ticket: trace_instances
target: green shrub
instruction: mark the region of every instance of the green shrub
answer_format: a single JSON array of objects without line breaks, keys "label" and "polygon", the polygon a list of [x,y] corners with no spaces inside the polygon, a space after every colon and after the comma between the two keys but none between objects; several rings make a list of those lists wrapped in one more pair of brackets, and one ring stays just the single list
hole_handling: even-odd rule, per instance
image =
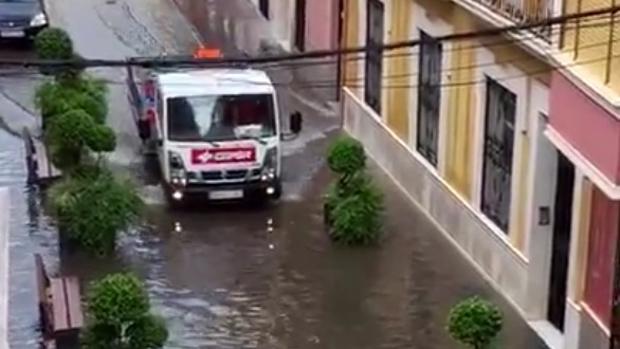
[{"label": "green shrub", "polygon": [[41,31],[35,38],[34,45],[38,58],[49,60],[61,60],[74,58],[74,50],[72,41],[67,32],[59,28],[50,27]]},{"label": "green shrub", "polygon": [[104,125],[94,125],[88,132],[85,136],[86,136],[85,142],[89,149],[95,152],[111,152],[115,150],[116,144],[116,137],[114,131],[110,128]]},{"label": "green shrub", "polygon": [[116,180],[110,172],[102,169],[98,171],[91,168],[84,170],[74,170],[72,175],[54,184],[50,189],[49,195],[51,208],[58,221],[60,229],[67,234],[69,239],[78,243],[92,253],[100,255],[108,254],[114,251],[118,232],[126,228],[137,219],[142,207],[142,203],[134,188],[130,183]]},{"label": "green shrub", "polygon": [[112,129],[104,125],[97,124],[84,110],[76,109],[54,117],[49,121],[49,125],[45,131],[45,139],[50,151],[52,162],[60,169],[64,171],[68,171],[80,165],[84,154],[89,150],[96,153],[106,152],[110,152],[114,150],[116,146],[116,137]]},{"label": "green shrub", "polygon": [[327,202],[328,210],[328,218],[332,225],[330,231],[330,235],[333,240],[347,245],[367,245],[376,242],[380,237],[382,225],[383,199],[381,194],[370,181],[366,176],[359,175],[357,181],[359,185],[352,191],[341,191],[337,189],[333,192]]},{"label": "green shrub", "polygon": [[[41,59],[52,60],[65,60],[77,58],[74,52],[73,43],[69,35],[63,29],[50,27],[45,29],[38,34],[35,38],[34,44],[37,57]],[[73,79],[79,76],[81,69],[74,67],[40,67],[41,73],[48,75],[53,75],[58,79]]]},{"label": "green shrub", "polygon": [[162,348],[168,336],[164,322],[150,313],[150,304],[148,296],[143,284],[134,276],[129,274],[115,274],[106,277],[100,281],[95,282],[89,294],[87,304],[89,315],[92,319],[92,323],[86,330],[82,339],[84,347],[88,349],[105,349],[109,348],[124,349],[153,349]]},{"label": "green shrub", "polygon": [[468,346],[473,349],[487,349],[502,329],[502,314],[496,306],[477,297],[473,297],[463,301],[455,306],[450,312],[448,320],[448,330],[451,336],[456,340]]},{"label": "green shrub", "polygon": [[327,163],[332,171],[344,177],[352,175],[364,169],[366,164],[366,157],[364,149],[360,142],[348,136],[341,136],[333,142],[328,151]]},{"label": "green shrub", "polygon": [[76,109],[82,110],[92,117],[95,122],[100,123],[104,123],[108,111],[106,100],[105,86],[101,88],[98,82],[90,81],[91,79],[81,79],[70,84],[53,81],[46,82],[38,87],[35,96],[35,103],[46,122],[52,117]]},{"label": "green shrub", "polygon": [[325,222],[329,227],[330,236],[335,241],[348,245],[365,245],[373,243],[379,239],[382,227],[383,199],[382,195],[373,184],[370,177],[365,173],[366,159],[364,148],[360,142],[348,136],[341,136],[333,142],[328,151],[327,161],[331,170],[339,175],[337,181],[331,185],[326,196],[324,208]]},{"label": "green shrub", "polygon": [[89,315],[95,319],[95,322],[109,325],[118,326],[127,323],[132,323],[142,318],[149,310],[149,301],[148,296],[141,282],[134,276],[126,274],[114,274],[94,283],[90,292],[88,299],[88,307]]},{"label": "green shrub", "polygon": [[88,114],[80,110],[75,110],[58,115],[51,119],[48,127],[46,128],[45,135],[46,142],[49,148],[51,159],[55,166],[64,171],[68,171],[76,167],[80,164],[86,143],[85,138],[90,133],[94,123]]}]

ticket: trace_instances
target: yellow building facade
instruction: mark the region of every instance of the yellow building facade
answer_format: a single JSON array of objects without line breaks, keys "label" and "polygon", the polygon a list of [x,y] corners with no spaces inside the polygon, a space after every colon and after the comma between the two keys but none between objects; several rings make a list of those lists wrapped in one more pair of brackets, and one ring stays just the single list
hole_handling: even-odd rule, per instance
[{"label": "yellow building facade", "polygon": [[[522,7],[518,13],[512,8],[492,8],[477,0],[345,0],[343,47],[374,46],[379,39],[385,44],[422,39],[421,45],[381,52],[380,66],[376,58],[380,51],[347,58],[343,71],[343,111],[345,130],[363,142],[369,154],[412,200],[416,201],[445,233],[515,306],[552,348],[579,348],[570,345],[572,320],[564,317],[567,306],[582,287],[585,252],[582,246],[587,237],[590,209],[591,184],[579,169],[568,174],[576,178],[568,184],[561,169],[564,159],[547,137],[551,79],[558,65],[539,52],[551,50],[564,57],[575,54],[567,48],[578,46],[581,53],[574,59],[587,59],[603,52],[591,53],[585,48],[593,42],[592,34],[576,34],[576,26],[565,26],[562,33],[539,28],[535,32],[519,33],[519,38],[500,36],[460,40],[433,40],[449,34],[476,31],[488,27],[515,24],[510,15],[518,14],[521,20],[540,20],[567,11],[579,2],[584,9],[595,0],[567,0],[566,6],[550,0],[519,1]],[[565,232],[572,237],[558,271],[551,266],[558,257],[554,253],[558,233],[557,192],[574,192],[568,203]],[[609,76],[608,86],[614,87],[616,58],[606,63],[599,62],[588,69],[589,74],[602,78]],[[368,77],[379,70],[381,79]],[[600,37],[611,33],[596,29]],[[428,52],[441,55],[428,60]],[[610,52],[617,48],[612,45],[605,49]],[[431,123],[425,115],[435,115]]]}]

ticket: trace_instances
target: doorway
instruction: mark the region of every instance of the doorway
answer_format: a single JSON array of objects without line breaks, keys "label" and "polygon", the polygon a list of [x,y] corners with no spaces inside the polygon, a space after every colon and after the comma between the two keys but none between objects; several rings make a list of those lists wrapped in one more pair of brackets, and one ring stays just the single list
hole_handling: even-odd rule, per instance
[{"label": "doorway", "polygon": [[306,51],[305,50],[306,23],[306,0],[296,0],[296,13],[295,18],[296,22],[295,29],[295,45],[300,52]]},{"label": "doorway", "polygon": [[552,324],[560,331],[564,331],[564,321],[566,304],[568,269],[572,217],[573,197],[573,192],[575,176],[575,172],[574,165],[562,154],[558,152],[557,173],[552,246],[552,255],[549,287],[547,319]]},{"label": "doorway", "polygon": [[264,17],[265,19],[269,19],[269,0],[259,0],[259,9],[261,13]]}]

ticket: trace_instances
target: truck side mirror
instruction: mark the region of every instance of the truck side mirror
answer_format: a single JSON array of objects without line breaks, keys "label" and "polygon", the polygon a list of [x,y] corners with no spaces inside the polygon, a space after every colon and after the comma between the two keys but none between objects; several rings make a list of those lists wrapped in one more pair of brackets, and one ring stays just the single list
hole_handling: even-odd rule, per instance
[{"label": "truck side mirror", "polygon": [[293,134],[298,134],[301,132],[302,128],[303,121],[302,118],[302,114],[298,111],[294,112],[290,115],[290,120],[289,125],[290,123],[290,129]]}]

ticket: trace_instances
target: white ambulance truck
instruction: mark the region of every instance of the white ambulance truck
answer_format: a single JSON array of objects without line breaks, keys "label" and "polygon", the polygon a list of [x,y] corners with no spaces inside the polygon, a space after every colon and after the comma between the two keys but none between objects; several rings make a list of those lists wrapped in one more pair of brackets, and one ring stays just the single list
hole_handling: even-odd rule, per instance
[{"label": "white ambulance truck", "polygon": [[276,91],[269,77],[264,71],[242,68],[223,68],[158,70],[129,67],[128,72],[130,99],[135,108],[135,117],[139,133],[144,142],[157,155],[164,187],[169,201],[173,206],[183,201],[188,197],[197,196],[210,200],[236,200],[249,198],[278,199],[281,194],[282,154],[280,142],[300,133],[302,125],[301,113],[295,112],[290,117],[290,133],[284,134],[281,129]]}]

